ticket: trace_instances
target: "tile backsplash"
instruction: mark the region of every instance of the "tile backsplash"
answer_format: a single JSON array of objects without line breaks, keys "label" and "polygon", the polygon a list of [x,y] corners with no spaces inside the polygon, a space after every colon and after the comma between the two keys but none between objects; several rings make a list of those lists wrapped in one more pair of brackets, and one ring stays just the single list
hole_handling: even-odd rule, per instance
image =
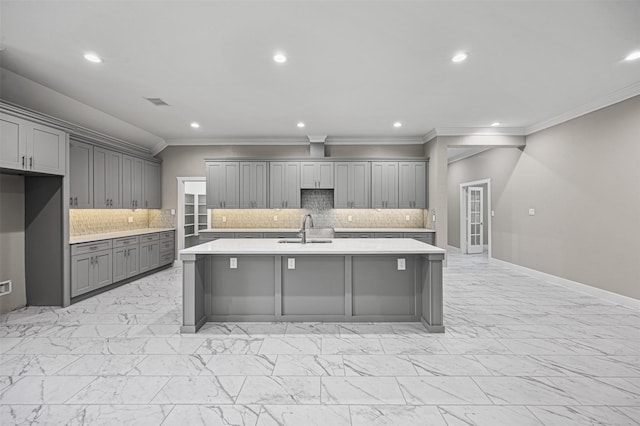
[{"label": "tile backsplash", "polygon": [[[336,209],[319,210],[303,209],[226,209],[222,210],[214,209],[211,213],[211,228],[299,228],[301,220],[304,214],[311,213],[316,227],[353,228],[423,228],[425,223],[425,210],[417,209]],[[409,221],[405,220],[408,215]],[[348,220],[351,215],[351,221]]]},{"label": "tile backsplash", "polygon": [[[141,209],[137,210],[125,209],[70,209],[69,213],[70,217],[70,236],[76,236],[150,228],[162,228],[175,226],[175,216],[170,216],[170,210]],[[128,221],[129,217],[133,218],[133,223]]]}]

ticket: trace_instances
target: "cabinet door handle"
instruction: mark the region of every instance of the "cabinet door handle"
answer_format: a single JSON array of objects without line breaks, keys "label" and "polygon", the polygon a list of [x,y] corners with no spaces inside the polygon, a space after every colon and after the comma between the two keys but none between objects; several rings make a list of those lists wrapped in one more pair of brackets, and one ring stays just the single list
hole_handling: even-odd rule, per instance
[{"label": "cabinet door handle", "polygon": [[145,200],[145,207],[148,207],[148,202],[149,201]]},{"label": "cabinet door handle", "polygon": [[285,207],[288,208],[288,201],[289,200],[285,201]]},{"label": "cabinet door handle", "polygon": [[90,250],[96,250],[98,247],[99,246],[90,246]]},{"label": "cabinet door handle", "polygon": [[223,208],[226,208],[226,201],[223,201]]},{"label": "cabinet door handle", "polygon": [[74,202],[76,208],[78,205],[78,197],[74,197]]},{"label": "cabinet door handle", "polygon": [[33,157],[30,157],[30,168],[33,168]]},{"label": "cabinet door handle", "polygon": [[74,204],[73,201],[73,197],[70,197],[70,205],[72,208]]},{"label": "cabinet door handle", "polygon": [[25,165],[25,156],[22,156],[22,166],[24,169]]}]

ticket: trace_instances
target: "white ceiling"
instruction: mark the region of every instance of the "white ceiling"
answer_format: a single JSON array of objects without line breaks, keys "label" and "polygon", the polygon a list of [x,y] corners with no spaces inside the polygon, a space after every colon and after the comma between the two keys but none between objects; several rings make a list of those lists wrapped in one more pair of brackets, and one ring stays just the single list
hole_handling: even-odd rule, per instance
[{"label": "white ceiling", "polygon": [[[0,1],[0,42],[5,49],[0,55],[0,66],[173,143],[189,143],[195,139],[301,139],[307,134],[335,137],[418,138],[439,127],[485,127],[496,120],[509,127],[528,127],[640,82],[640,61],[624,62],[623,57],[640,46],[640,1],[290,1]],[[105,59],[102,65],[91,64],[81,57],[85,51],[95,51]],[[450,57],[459,50],[469,51],[468,61],[460,64],[451,63]],[[287,53],[288,63],[279,66],[271,58],[278,49]],[[161,97],[170,107],[154,107],[144,97]],[[190,129],[189,122],[196,120],[202,125],[198,130]],[[404,124],[398,130],[391,126],[397,119]],[[306,129],[296,128],[298,120],[306,122]],[[149,142],[132,140],[142,146]]]}]

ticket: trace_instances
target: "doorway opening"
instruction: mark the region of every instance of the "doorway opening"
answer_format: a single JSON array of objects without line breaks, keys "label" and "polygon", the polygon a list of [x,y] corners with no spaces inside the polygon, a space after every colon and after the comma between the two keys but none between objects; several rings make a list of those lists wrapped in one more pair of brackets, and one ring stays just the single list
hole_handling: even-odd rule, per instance
[{"label": "doorway opening", "polygon": [[206,205],[206,177],[177,177],[177,233],[178,251],[199,244],[199,232],[210,227],[210,219],[209,212]]},{"label": "doorway opening", "polygon": [[491,179],[487,178],[470,182],[460,183],[460,246],[462,254],[475,254],[482,253],[486,254],[491,258],[491,231],[492,222],[491,218],[493,213],[491,205]]}]

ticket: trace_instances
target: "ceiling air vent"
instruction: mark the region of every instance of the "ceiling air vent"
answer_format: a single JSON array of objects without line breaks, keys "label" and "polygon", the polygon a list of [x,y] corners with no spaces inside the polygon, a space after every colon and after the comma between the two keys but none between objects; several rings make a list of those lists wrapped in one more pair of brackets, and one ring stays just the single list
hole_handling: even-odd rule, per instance
[{"label": "ceiling air vent", "polygon": [[160,98],[144,98],[147,100],[151,103],[156,106],[169,106],[169,104],[168,104]]}]

